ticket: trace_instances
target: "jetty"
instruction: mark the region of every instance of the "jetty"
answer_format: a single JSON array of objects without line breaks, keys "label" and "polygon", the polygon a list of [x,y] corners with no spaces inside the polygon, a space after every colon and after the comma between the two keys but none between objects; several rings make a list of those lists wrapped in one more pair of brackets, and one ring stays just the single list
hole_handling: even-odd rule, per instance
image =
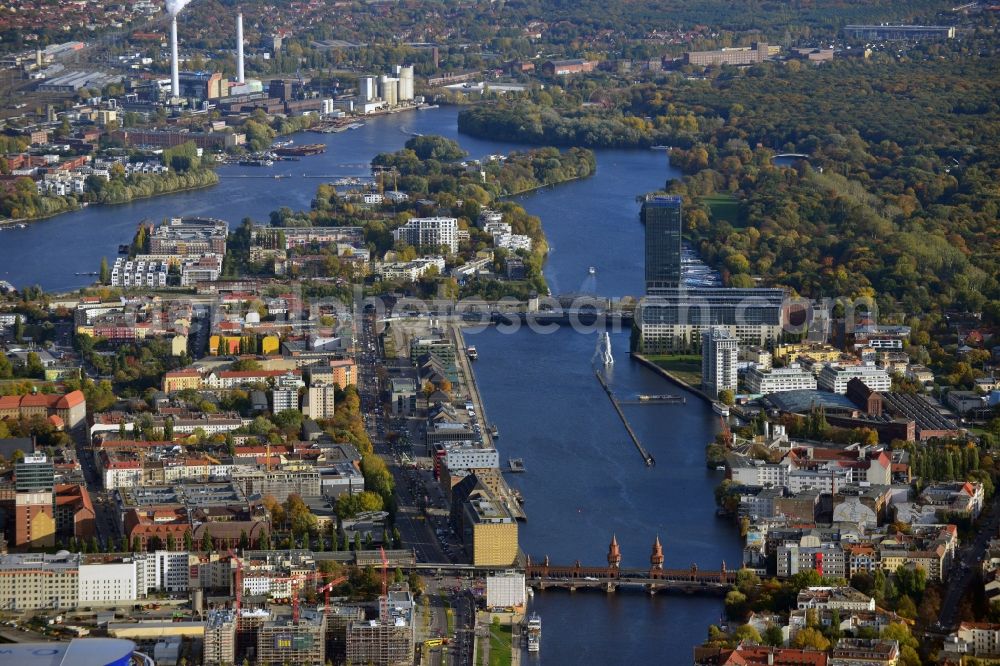
[{"label": "jetty", "polygon": [[629,423],[617,399],[614,395],[600,371],[599,369],[594,373],[606,393],[619,416],[634,445],[643,459],[644,463],[648,466],[655,466],[655,460],[651,454],[644,448],[635,432]]}]

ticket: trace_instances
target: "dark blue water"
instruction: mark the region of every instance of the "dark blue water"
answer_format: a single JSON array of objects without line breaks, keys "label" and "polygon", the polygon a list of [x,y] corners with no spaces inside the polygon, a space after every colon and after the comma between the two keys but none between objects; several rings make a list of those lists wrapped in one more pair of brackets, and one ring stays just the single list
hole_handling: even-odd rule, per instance
[{"label": "dark blue water", "polygon": [[[562,329],[548,336],[524,330],[510,336],[489,328],[467,337],[481,352],[475,367],[489,419],[499,425],[501,458],[523,457],[528,472],[510,480],[524,494],[529,521],[521,527],[521,547],[536,559],[548,554],[554,563],[604,564],[611,534],[617,534],[625,566],[647,567],[652,541],[661,537],[667,567],[717,568],[722,560],[738,563],[739,541],[732,527],[714,518],[713,488],[719,478],[704,467],[703,447],[713,437],[716,421],[707,406],[695,399],[682,406],[625,406],[630,422],[659,464],[646,469],[590,369],[597,335]],[[400,149],[411,132],[455,137],[474,158],[518,148],[457,135],[454,108],[374,118],[360,129],[332,135],[300,134],[297,143],[326,141],[327,153],[271,168],[225,167],[219,186],[113,207],[96,207],[31,224],[28,229],[0,231],[0,277],[17,285],[39,284],[49,290],[77,289],[92,280],[73,273],[97,270],[101,257],[114,258],[118,244],[130,241],[139,220],[203,214],[237,223],[245,216],[263,222],[276,207],[307,208],[318,184],[334,177],[367,174],[370,159],[379,152]],[[544,271],[554,293],[588,292],[614,296],[641,294],[643,278],[643,229],[638,220],[636,195],[661,187],[671,174],[663,151],[599,151],[596,176],[519,198],[528,211],[541,217],[552,250]],[[542,652],[537,659],[547,664],[690,663],[691,651],[722,611],[721,599],[709,598],[550,591],[536,595],[532,607],[543,616]],[[679,391],[627,358],[628,332],[613,334],[616,363],[609,380],[621,399],[639,394]],[[287,174],[284,179],[242,177]],[[304,172],[328,178],[303,178]]]},{"label": "dark blue water", "polygon": [[[719,475],[705,467],[703,449],[718,422],[705,403],[693,398],[684,405],[625,405],[625,412],[641,441],[659,464],[647,469],[593,373],[591,362],[597,336],[562,328],[550,336],[523,330],[508,336],[494,328],[465,337],[480,353],[475,369],[489,419],[497,424],[501,436],[497,443],[503,462],[508,457],[523,457],[527,472],[507,477],[523,493],[528,521],[520,530],[522,547],[537,561],[549,554],[553,563],[604,566],[611,535],[617,535],[625,567],[648,567],[654,537],[661,537],[667,568],[685,568],[696,562],[702,569],[717,569],[724,559],[730,567],[739,562],[739,540],[730,523],[715,518],[713,491]],[[720,599],[660,596],[651,599],[640,593],[565,592],[556,590],[536,594],[533,607],[543,618],[542,660],[548,664],[607,663],[690,663],[691,648],[703,639],[708,625],[719,620]],[[609,375],[609,385],[620,399],[634,398],[638,393],[680,392],[628,357],[628,332],[612,336],[616,363]]]}]

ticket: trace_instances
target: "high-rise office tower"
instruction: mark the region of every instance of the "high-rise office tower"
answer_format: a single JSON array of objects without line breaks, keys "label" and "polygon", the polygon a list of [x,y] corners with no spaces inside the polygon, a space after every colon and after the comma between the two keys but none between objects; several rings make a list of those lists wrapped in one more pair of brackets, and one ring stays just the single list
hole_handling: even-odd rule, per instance
[{"label": "high-rise office tower", "polygon": [[646,199],[643,203],[641,215],[645,225],[645,273],[646,293],[652,296],[665,289],[676,289],[681,283],[682,197],[674,196],[654,196]]}]

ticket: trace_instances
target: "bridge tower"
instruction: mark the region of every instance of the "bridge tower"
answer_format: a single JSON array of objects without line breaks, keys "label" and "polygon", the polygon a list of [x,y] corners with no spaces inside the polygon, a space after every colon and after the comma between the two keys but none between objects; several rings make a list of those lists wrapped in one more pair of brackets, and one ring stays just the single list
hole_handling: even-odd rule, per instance
[{"label": "bridge tower", "polygon": [[618,569],[621,563],[621,555],[619,546],[615,535],[614,534],[609,547],[607,559],[609,568]]},{"label": "bridge tower", "polygon": [[652,570],[662,570],[663,568],[664,558],[662,546],[658,536],[657,535],[652,548],[652,552],[650,558],[650,562]]}]

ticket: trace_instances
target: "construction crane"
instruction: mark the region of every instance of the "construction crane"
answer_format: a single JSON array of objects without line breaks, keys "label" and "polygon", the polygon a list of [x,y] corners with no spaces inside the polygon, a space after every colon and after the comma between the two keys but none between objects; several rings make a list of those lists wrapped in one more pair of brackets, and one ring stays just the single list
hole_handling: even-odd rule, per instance
[{"label": "construction crane", "polygon": [[329,599],[331,590],[341,584],[348,580],[348,576],[341,576],[328,582],[316,591],[324,593],[324,614],[328,614],[330,608]]},{"label": "construction crane", "polygon": [[388,560],[384,551],[384,547],[380,545],[379,549],[382,565],[381,595],[380,598],[380,619],[383,623],[388,621]]},{"label": "construction crane", "polygon": [[237,566],[235,581],[235,620],[237,631],[239,630],[240,626],[241,609],[243,589],[243,564],[241,560],[232,549],[228,549],[228,555],[236,562]]},{"label": "construction crane", "polygon": [[[307,580],[323,579],[329,575],[317,572],[317,573],[300,574],[284,577],[276,577],[270,579],[272,583],[279,582],[290,582],[290,596],[292,608],[292,616],[293,622],[297,624],[300,618],[300,606],[299,595],[301,583]],[[317,590],[325,593],[325,604],[324,613],[328,613],[329,609],[329,591],[349,579],[345,576],[341,576],[330,581]]]}]

